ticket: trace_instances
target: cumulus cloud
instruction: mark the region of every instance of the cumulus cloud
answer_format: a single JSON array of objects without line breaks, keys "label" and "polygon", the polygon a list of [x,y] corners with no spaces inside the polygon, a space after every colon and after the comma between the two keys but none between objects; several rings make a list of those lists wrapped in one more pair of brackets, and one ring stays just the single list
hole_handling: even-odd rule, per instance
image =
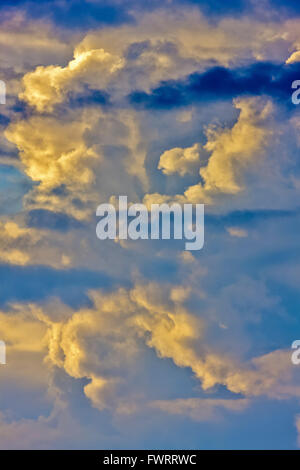
[{"label": "cumulus cloud", "polygon": [[136,15],[137,21],[135,25],[126,25],[117,29],[118,35],[115,28],[103,28],[99,31],[88,33],[78,47],[79,51],[89,50],[101,47],[112,53],[119,53],[127,50],[131,46],[129,58],[134,58],[137,62],[138,70],[141,74],[133,81],[134,85],[138,82],[143,89],[156,82],[170,78],[177,78],[196,70],[199,65],[203,68],[212,63],[216,63],[227,66],[233,63],[278,58],[278,54],[285,60],[290,48],[299,39],[298,18],[293,21],[288,20],[280,24],[271,21],[265,22],[258,22],[247,17],[235,18],[226,17],[215,23],[211,23],[197,9],[185,9],[169,11],[162,9],[160,11],[144,15]]},{"label": "cumulus cloud", "polygon": [[87,144],[86,134],[95,127],[102,113],[85,110],[78,115],[71,113],[68,122],[50,116],[34,116],[28,119],[14,122],[5,131],[6,138],[18,148],[20,160],[24,171],[31,180],[37,183],[25,197],[24,201],[28,210],[35,209],[44,209],[56,212],[65,212],[78,219],[85,219],[94,209],[97,199],[93,191],[93,184],[95,180],[94,170],[100,166],[103,159],[100,148],[93,143]]},{"label": "cumulus cloud", "polygon": [[38,209],[51,210],[55,212],[66,213],[77,219],[88,219],[94,212],[101,199],[106,200],[116,191],[122,190],[132,198],[136,198],[136,189],[131,182],[138,180],[141,187],[148,188],[148,180],[145,167],[147,141],[142,134],[138,118],[135,111],[124,109],[119,111],[109,110],[104,111],[96,106],[78,111],[70,111],[62,117],[46,115],[36,115],[26,119],[13,121],[5,130],[5,138],[18,148],[21,168],[32,181],[36,183],[23,199],[27,210]]},{"label": "cumulus cloud", "polygon": [[[133,414],[161,412],[203,421],[210,420],[229,412],[243,412],[255,397],[284,398],[299,397],[300,391],[288,351],[279,349],[257,357],[235,354],[241,347],[236,332],[246,325],[260,321],[264,311],[276,305],[276,299],[268,296],[263,283],[240,280],[242,260],[238,262],[226,243],[233,244],[225,229],[233,237],[247,237],[247,231],[239,221],[227,219],[221,233],[211,232],[212,247],[202,256],[166,248],[126,244],[127,250],[112,242],[97,244],[92,217],[98,204],[120,194],[127,194],[130,201],[161,202],[204,202],[220,209],[225,199],[242,201],[242,193],[256,177],[266,194],[265,182],[271,168],[282,184],[281,167],[273,161],[263,170],[261,164],[275,129],[272,103],[265,99],[240,97],[232,104],[219,100],[217,106],[194,102],[192,111],[131,109],[128,94],[138,89],[148,92],[164,80],[178,80],[196,71],[200,74],[215,65],[239,67],[257,60],[285,60],[297,46],[299,35],[299,20],[280,24],[243,18],[224,18],[212,23],[194,11],[165,13],[136,16],[136,23],[88,32],[82,39],[63,36],[44,22],[31,23],[17,17],[2,27],[0,41],[9,45],[0,52],[6,76],[11,77],[10,92],[24,101],[5,114],[6,139],[2,151],[7,160],[19,152],[19,162],[14,165],[34,183],[23,200],[22,215],[0,220],[1,263],[16,265],[27,275],[26,265],[47,265],[57,269],[87,268],[96,272],[92,282],[88,279],[82,290],[91,282],[94,287],[104,284],[98,270],[103,269],[128,286],[108,292],[92,290],[83,305],[15,304],[0,312],[0,335],[8,344],[9,365],[0,369],[2,381],[63,396],[72,401],[75,388],[83,403],[118,418]],[[41,418],[17,420],[0,415],[1,442],[8,448],[16,438],[22,447],[46,447],[56,443],[78,425],[60,409],[61,414],[37,414]],[[190,394],[175,390],[167,372],[192,378],[199,388]],[[141,271],[149,277],[174,279],[173,284],[138,282],[130,287],[127,277],[141,278]],[[154,364],[163,364],[165,381],[153,379]],[[107,102],[89,100],[95,90],[109,97]],[[228,264],[237,280],[233,287],[228,279]],[[235,340],[231,350],[223,348],[229,336]],[[216,324],[220,336],[214,341],[212,329]],[[274,349],[274,342],[264,346],[263,351]],[[298,124],[295,118],[291,122],[298,133]],[[156,166],[160,155],[158,169],[165,175],[157,175]],[[69,295],[73,297],[76,289],[72,284]],[[295,62],[297,55],[293,54],[287,63]],[[217,394],[225,389],[226,399]],[[280,186],[273,189],[280,195]],[[256,243],[253,253],[260,250]],[[182,178],[168,178],[175,174]]]},{"label": "cumulus cloud", "polygon": [[167,176],[176,173],[178,173],[181,177],[188,173],[192,173],[196,171],[197,167],[199,167],[201,151],[200,149],[200,145],[196,143],[193,146],[185,148],[174,148],[170,150],[165,151],[160,157],[158,168],[162,170]]},{"label": "cumulus cloud", "polygon": [[[242,63],[248,60],[278,58],[278,53],[285,59],[291,45],[296,43],[299,38],[296,33],[297,22],[287,22],[278,29],[279,25],[275,23],[260,23],[244,18],[238,20],[225,18],[213,25],[197,10],[176,11],[172,12],[161,9],[159,16],[156,12],[138,16],[136,24],[102,28],[86,35],[81,42],[74,47],[74,58],[65,65],[40,65],[33,71],[29,71],[23,78],[23,91],[19,96],[40,112],[52,111],[55,106],[66,99],[70,91],[79,91],[85,85],[100,91],[112,85],[118,95],[137,89],[149,90],[152,86],[163,80],[180,78],[200,69],[205,69],[213,63],[228,66],[234,63]],[[31,26],[33,33],[28,32],[23,39],[32,47],[39,45],[50,50],[63,50],[62,56],[66,58],[66,52],[70,52],[70,46],[66,46],[52,33],[49,25],[38,22]],[[19,17],[13,23],[21,22]],[[286,47],[281,47],[284,40]]]},{"label": "cumulus cloud", "polygon": [[295,420],[295,424],[297,431],[298,434],[297,439],[298,443],[298,447],[300,447],[300,415],[297,415]]},{"label": "cumulus cloud", "polygon": [[229,234],[233,237],[244,238],[248,236],[248,232],[244,229],[237,227],[228,227],[227,230]]}]

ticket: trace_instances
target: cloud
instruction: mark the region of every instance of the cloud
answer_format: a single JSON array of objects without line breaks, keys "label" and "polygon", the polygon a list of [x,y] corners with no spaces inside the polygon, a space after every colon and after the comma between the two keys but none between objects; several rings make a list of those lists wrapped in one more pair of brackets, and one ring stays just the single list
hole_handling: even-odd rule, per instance
[{"label": "cloud", "polygon": [[20,10],[14,10],[14,11],[2,13],[1,18],[1,26],[0,41],[1,49],[0,56],[1,70],[8,70],[11,68],[17,75],[26,71],[37,64],[60,63],[64,61],[70,54],[72,50],[74,38],[72,34],[69,34],[68,41],[65,40],[63,32],[57,28],[47,20],[29,20],[25,13]]},{"label": "cloud", "polygon": [[244,398],[242,399],[220,399],[216,398],[212,399],[208,398],[189,398],[185,399],[165,400],[159,400],[152,403],[151,406],[167,413],[187,417],[195,421],[210,421],[219,417],[223,410],[228,410],[232,412],[240,412],[245,410],[245,408],[249,406],[250,400]]},{"label": "cloud", "polygon": [[293,52],[291,55],[286,61],[287,64],[291,64],[296,63],[300,61],[300,51],[295,51],[297,52]]},{"label": "cloud", "polygon": [[[0,222],[0,238],[3,249],[0,255],[0,263],[9,264],[18,266],[39,265],[45,265],[63,269],[69,268],[72,263],[73,257],[71,243],[69,248],[64,244],[67,238],[63,233],[57,233],[56,237],[42,227],[42,229],[24,226],[24,222],[17,219]],[[51,230],[51,219],[47,228]]]},{"label": "cloud", "polygon": [[206,149],[211,152],[207,167],[201,169],[200,173],[204,181],[204,190],[208,192],[213,191],[227,193],[238,193],[242,188],[238,181],[241,171],[258,158],[263,151],[268,139],[272,136],[272,131],[265,126],[272,110],[271,102],[263,103],[257,100],[249,99],[235,101],[235,106],[241,111],[237,122],[230,131],[221,131],[210,129],[208,132],[208,140],[205,146]]},{"label": "cloud", "polygon": [[237,227],[228,227],[227,230],[230,235],[234,237],[243,238],[248,236],[248,232],[245,230],[241,228]]},{"label": "cloud", "polygon": [[[74,47],[74,58],[65,65],[40,65],[33,71],[28,72],[23,78],[24,91],[19,96],[40,112],[53,110],[55,106],[67,99],[69,93],[82,92],[84,86],[103,91],[107,88],[114,93],[116,98],[132,93],[130,102],[151,107],[166,107],[183,104],[187,101],[202,99],[232,98],[245,93],[255,94],[272,93],[282,96],[282,85],[288,81],[294,71],[276,64],[280,52],[283,63],[291,47],[299,38],[296,32],[296,25],[288,22],[281,27],[276,23],[259,23],[244,17],[240,19],[226,18],[219,21],[215,26],[195,9],[187,9],[171,12],[163,9],[158,12],[137,15],[135,24],[105,28],[88,33],[79,44]],[[275,63],[251,63],[258,59],[262,61],[267,58]],[[153,85],[157,87],[148,94]],[[238,66],[232,70],[227,67]],[[176,29],[176,39],[173,33]],[[285,47],[281,47],[284,40]]]},{"label": "cloud", "polygon": [[[291,118],[290,83],[300,69],[297,63],[283,64],[299,46],[299,18],[280,22],[249,17],[214,17],[214,22],[186,6],[135,15],[135,21],[119,26],[119,20],[109,27],[80,33],[50,25],[49,20],[28,20],[23,14],[2,22],[0,41],[9,45],[1,51],[4,79],[8,80],[9,100],[0,122],[7,139],[2,138],[2,163],[12,159],[17,170],[31,180],[25,196],[17,194],[20,214],[3,216],[0,222],[1,298],[0,337],[8,342],[9,364],[0,370],[1,382],[8,392],[21,393],[23,399],[3,402],[0,429],[2,446],[46,448],[81,444],[85,445],[120,446],[120,429],[131,429],[130,441],[138,443],[177,419],[195,419],[197,439],[201,423],[231,414],[234,424],[228,422],[228,431],[242,427],[235,413],[245,413],[243,421],[247,423],[249,403],[300,398],[299,382],[285,346],[297,321],[280,281],[281,271],[275,269],[285,257],[288,286],[296,286],[296,269],[290,269],[289,258],[297,251],[295,206],[297,198],[297,118]],[[126,194],[131,202],[206,202],[208,242],[201,253],[182,252],[180,242],[126,242],[126,249],[113,241],[99,242],[95,236],[95,209],[99,203],[111,201],[117,194]],[[174,443],[185,434],[190,436],[191,426],[174,432]],[[158,446],[165,442],[159,435],[153,442]],[[75,12],[65,1],[60,7]],[[6,182],[1,178],[2,192],[7,191]],[[244,237],[242,244],[231,237]],[[57,409],[58,399],[66,405]],[[55,295],[62,301],[49,301]],[[36,401],[28,410],[28,401]]]},{"label": "cloud", "polygon": [[18,265],[24,265],[28,263],[30,258],[27,252],[25,247],[31,246],[37,243],[40,239],[40,235],[35,231],[31,230],[27,228],[22,228],[18,226],[18,224],[12,221],[5,222],[0,222],[0,236],[2,243],[3,249],[0,256],[0,260],[3,262],[10,263]]},{"label": "cloud", "polygon": [[[118,110],[103,110],[95,106],[76,110],[70,110],[63,116],[36,115],[29,118],[15,121],[5,129],[5,137],[18,148],[22,169],[31,180],[36,183],[23,199],[28,211],[41,210],[49,210],[58,214],[63,213],[80,221],[89,219],[93,215],[98,204],[103,200],[107,200],[114,192],[123,190],[131,199],[136,199],[136,193],[140,186],[148,188],[148,179],[145,168],[146,149],[147,141],[141,133],[140,124],[136,112],[128,109]],[[131,183],[138,181],[137,188]],[[131,184],[131,192],[127,191]]]},{"label": "cloud", "polygon": [[290,96],[291,84],[299,74],[299,68],[296,51],[287,60],[285,65],[267,62],[261,62],[237,68],[226,68],[221,66],[209,68],[203,72],[195,72],[180,80],[175,80],[165,81],[156,88],[152,89],[150,93],[143,91],[134,91],[129,96],[130,102],[139,109],[156,109],[165,110],[170,108],[175,109],[178,107],[187,106],[196,102],[205,103],[212,101],[222,100],[245,96],[270,96],[277,100],[282,102],[287,106],[291,104]]},{"label": "cloud", "polygon": [[62,184],[67,186],[87,184],[91,182],[92,176],[91,172],[83,162],[91,158],[101,158],[92,148],[88,148],[84,141],[84,132],[88,129],[91,124],[87,115],[82,115],[82,118],[63,124],[56,119],[51,117],[45,118],[33,117],[30,119],[16,122],[11,124],[5,131],[6,138],[17,146],[20,152],[20,157],[25,169],[27,175],[34,181],[40,182],[40,188],[44,189],[54,188]]},{"label": "cloud", "polygon": [[[242,42],[237,43],[233,27],[242,28],[234,19],[222,19],[214,27],[198,12],[186,10],[182,16],[162,10],[160,18],[155,14],[138,15],[136,23],[90,32],[74,48],[74,58],[59,65],[40,65],[23,76],[23,90],[19,97],[33,108],[26,119],[14,118],[5,131],[6,139],[18,148],[23,171],[36,184],[24,199],[26,210],[50,210],[58,214],[63,213],[79,220],[89,220],[101,198],[107,200],[117,192],[126,191],[131,200],[140,199],[144,190],[149,192],[149,150],[156,131],[151,134],[147,114],[124,107],[124,97],[139,87],[147,92],[162,80],[172,80],[161,85],[163,99],[169,102],[179,88],[186,97],[190,92],[194,100],[199,91],[215,96],[215,89],[222,85],[228,96],[232,96],[232,90],[242,94],[250,89],[251,93],[258,93],[258,83],[261,91],[269,86],[276,91],[292,72],[282,72],[280,66],[263,63],[231,69],[219,67],[211,68],[212,60],[223,66],[238,64],[249,52],[249,44],[243,41],[247,36],[256,51],[264,48],[266,42],[276,49],[277,45],[273,23],[262,32],[260,25],[243,19]],[[242,190],[242,174],[246,165],[247,151],[243,148],[244,162],[229,156],[229,164],[222,163],[221,150],[213,149],[214,145],[229,152],[224,131],[216,132],[211,125],[204,150],[211,153],[208,165],[200,167],[201,182],[186,189],[184,195],[178,194],[178,200],[213,202],[217,193],[233,194]],[[197,141],[191,146],[176,146],[162,153],[159,167],[165,174],[194,175],[201,165],[200,145]],[[244,120],[244,132],[258,131],[257,149],[263,132],[267,135],[267,129],[262,130],[259,122],[249,115],[249,127],[245,129],[247,98],[238,98],[234,106],[242,108],[239,121],[231,131],[237,145],[237,133],[242,131],[242,120]],[[145,200],[168,200],[167,196],[156,194],[146,195]],[[91,93],[100,93],[102,98],[93,105],[90,101]],[[287,47],[296,40],[295,33],[285,37]],[[259,40],[253,35],[256,30],[260,31],[264,39]],[[174,81],[188,75],[188,84]],[[102,96],[109,97],[110,103],[108,108]],[[65,192],[58,193],[59,187],[65,187]],[[179,32],[175,40],[173,33],[174,29]]]},{"label": "cloud", "polygon": [[74,229],[83,228],[83,224],[78,221],[78,220],[66,215],[62,213],[57,213],[41,209],[36,209],[38,210],[29,211],[27,215],[26,214],[28,227],[32,227],[45,229],[56,230],[64,232]]},{"label": "cloud", "polygon": [[47,111],[52,111],[55,105],[62,102],[65,96],[68,92],[77,88],[83,84],[105,89],[112,75],[124,66],[124,61],[119,57],[111,54],[103,49],[97,49],[81,52],[75,49],[74,58],[66,67],[52,66],[45,67],[41,66],[36,68],[36,70],[25,75],[23,79],[24,91],[19,97],[35,108],[40,112]]},{"label": "cloud", "polygon": [[300,417],[298,414],[295,419],[295,424],[297,431],[298,435],[297,439],[298,443],[298,447],[300,447]]},{"label": "cloud", "polygon": [[[238,119],[231,129],[226,129],[210,127],[206,130],[207,140],[204,148],[210,155],[206,166],[200,167],[200,175],[203,181],[186,189],[183,195],[170,196],[151,194],[145,196],[145,202],[149,205],[156,202],[165,202],[172,199],[180,202],[203,203],[212,203],[217,196],[223,194],[235,195],[243,190],[243,173],[262,158],[269,140],[273,132],[269,123],[272,110],[272,105],[270,101],[266,102],[257,98],[235,100],[234,105],[240,112]],[[164,159],[165,165],[170,165],[170,160]],[[160,162],[159,167],[163,167]]]},{"label": "cloud", "polygon": [[[102,25],[117,25],[124,22],[131,22],[132,18],[127,9],[135,2],[126,1],[124,5],[116,0],[105,1],[101,0],[74,0],[71,4],[67,1],[55,0],[51,0],[51,8],[49,9],[49,0],[41,0],[38,5],[32,0],[6,0],[4,5],[0,7],[3,12],[3,9],[6,13],[14,12],[16,8],[25,13],[28,18],[50,21],[60,27],[69,30],[77,30],[79,31]],[[5,5],[5,11],[3,8]]]},{"label": "cloud", "polygon": [[[26,309],[27,313],[10,314],[3,324],[2,336],[14,351],[23,351],[28,347],[32,350],[43,351],[48,366],[61,368],[70,376],[76,379],[86,378],[90,381],[83,389],[95,408],[114,410],[117,404],[123,404],[120,410],[134,398],[136,392],[129,387],[128,381],[145,350],[146,346],[154,349],[159,358],[170,358],[177,367],[190,369],[201,383],[203,390],[207,390],[218,384],[225,385],[230,392],[248,397],[265,395],[281,399],[299,395],[300,388],[293,380],[292,369],[289,352],[278,350],[243,363],[214,351],[206,344],[204,336],[205,324],[203,320],[187,311],[182,305],[188,295],[182,288],[170,289],[166,284],[163,288],[154,283],[146,285],[137,284],[132,290],[120,289],[109,294],[93,291],[89,293],[94,307],[73,310],[62,305],[58,308],[43,307],[33,304]],[[208,409],[203,412],[205,420],[211,414],[215,405],[230,409],[243,410],[241,404],[247,402],[214,401],[202,401],[208,405]],[[190,402],[182,402],[182,413],[202,403]],[[35,329],[34,343],[27,334]],[[16,312],[22,312],[25,307],[15,305]],[[15,325],[15,330],[7,329],[5,325]],[[147,392],[143,390],[144,398],[147,403]],[[166,405],[167,412],[174,405]]]}]

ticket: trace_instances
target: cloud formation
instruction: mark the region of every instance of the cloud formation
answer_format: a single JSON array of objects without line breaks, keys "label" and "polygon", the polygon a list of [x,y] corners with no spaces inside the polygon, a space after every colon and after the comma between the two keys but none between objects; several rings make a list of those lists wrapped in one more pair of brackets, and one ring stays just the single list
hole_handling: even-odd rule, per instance
[{"label": "cloud formation", "polygon": [[[272,134],[272,130],[269,123],[272,111],[272,104],[256,98],[235,100],[234,105],[240,112],[238,119],[231,129],[220,129],[209,126],[206,132],[207,141],[203,148],[210,154],[206,166],[201,166],[200,175],[203,182],[191,186],[185,190],[183,195],[176,195],[173,199],[181,202],[202,203],[212,203],[215,197],[221,194],[237,194],[243,190],[243,173],[263,157],[265,149]],[[187,155],[195,157],[195,153],[186,148],[185,155],[178,158],[178,149],[174,149],[163,154],[158,167],[169,174],[172,169],[181,167],[181,174],[185,174]],[[144,196],[147,203],[171,200],[173,197],[156,194]],[[193,150],[197,148],[197,143],[196,147],[192,147]]]}]

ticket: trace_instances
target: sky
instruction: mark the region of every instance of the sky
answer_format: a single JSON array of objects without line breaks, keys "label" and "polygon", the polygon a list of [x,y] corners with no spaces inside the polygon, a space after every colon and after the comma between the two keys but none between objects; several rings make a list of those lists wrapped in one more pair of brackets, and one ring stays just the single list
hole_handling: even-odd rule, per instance
[{"label": "sky", "polygon": [[[30,1],[2,1],[0,7],[0,78],[6,85],[6,104],[0,104],[0,338],[7,346],[7,365],[0,365],[0,449],[297,449],[300,445],[300,365],[291,364],[292,342],[300,338],[299,249],[300,213],[300,107],[292,103],[292,82],[300,79],[300,6],[297,0],[209,0],[76,0]],[[200,251],[186,251],[184,240],[100,240],[96,237],[97,205],[116,201],[119,195],[127,195],[129,203],[205,204],[205,243]]]}]

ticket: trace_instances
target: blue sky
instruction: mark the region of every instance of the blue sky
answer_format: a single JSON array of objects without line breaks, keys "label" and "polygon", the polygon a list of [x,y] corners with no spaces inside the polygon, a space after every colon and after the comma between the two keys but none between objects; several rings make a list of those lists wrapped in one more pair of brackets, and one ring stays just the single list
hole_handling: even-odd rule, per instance
[{"label": "blue sky", "polygon": [[[300,79],[299,2],[234,0],[229,2],[185,0],[140,2],[112,0],[20,2],[1,2],[0,76],[7,88],[6,104],[0,107],[0,338],[7,344],[7,365],[0,365],[0,447],[6,449],[193,449],[297,449],[300,441],[300,368],[291,363],[291,343],[300,336],[299,274],[300,108],[292,103],[292,81]],[[130,203],[205,203],[205,244],[201,251],[186,252],[183,240],[97,240],[97,205],[114,201],[120,195],[127,195]]]}]

